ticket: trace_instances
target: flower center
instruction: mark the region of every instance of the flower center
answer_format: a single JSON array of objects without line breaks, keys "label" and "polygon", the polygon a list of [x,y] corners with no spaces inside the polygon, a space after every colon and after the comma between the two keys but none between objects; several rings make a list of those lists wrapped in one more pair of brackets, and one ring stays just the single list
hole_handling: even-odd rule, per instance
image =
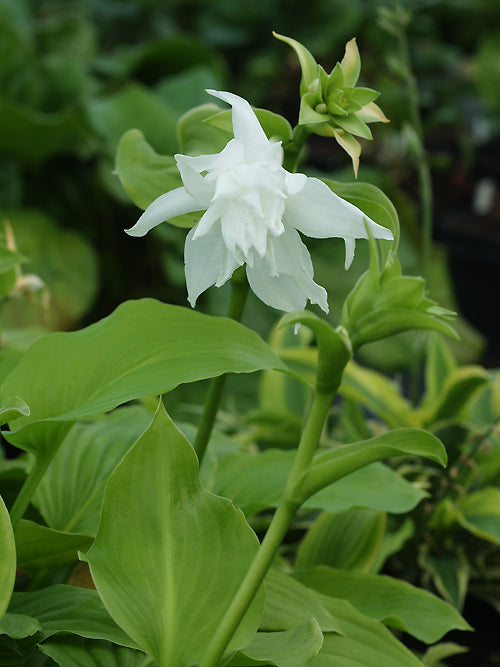
[{"label": "flower center", "polygon": [[275,166],[254,162],[237,166],[220,173],[216,179],[215,192],[211,203],[217,210],[220,217],[223,240],[228,250],[238,262],[246,262],[252,267],[255,251],[260,258],[266,256],[269,235],[279,236],[285,231],[282,221],[287,193],[284,169]]}]

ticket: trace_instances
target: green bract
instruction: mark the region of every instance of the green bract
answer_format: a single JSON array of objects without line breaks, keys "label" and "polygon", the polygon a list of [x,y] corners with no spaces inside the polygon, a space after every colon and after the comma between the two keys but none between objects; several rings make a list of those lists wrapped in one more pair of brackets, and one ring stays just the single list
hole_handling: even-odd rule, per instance
[{"label": "green bract", "polygon": [[457,338],[457,334],[449,322],[454,319],[455,313],[439,306],[428,297],[424,279],[418,276],[403,276],[397,254],[390,250],[384,266],[381,270],[379,255],[375,240],[370,240],[370,267],[359,279],[355,286],[344,302],[341,318],[341,325],[348,331],[354,350],[367,343],[376,341],[404,331],[415,330],[438,331]]},{"label": "green bract", "polygon": [[373,139],[367,123],[376,122],[389,122],[383,112],[373,101],[380,95],[377,91],[363,87],[356,87],[361,65],[355,37],[347,43],[344,57],[329,74],[314,59],[308,50],[296,40],[274,33],[277,38],[289,44],[296,52],[300,62],[302,73],[300,89],[301,99],[299,119],[299,125],[306,126],[309,131],[318,135],[334,137],[340,145],[351,157],[355,174],[357,175],[361,146],[353,135],[366,139]]}]

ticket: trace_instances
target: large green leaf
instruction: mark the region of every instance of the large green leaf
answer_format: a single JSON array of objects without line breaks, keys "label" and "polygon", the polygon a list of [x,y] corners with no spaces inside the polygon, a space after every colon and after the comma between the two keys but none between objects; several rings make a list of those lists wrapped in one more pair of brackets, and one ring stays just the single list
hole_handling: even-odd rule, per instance
[{"label": "large green leaf", "polygon": [[181,153],[189,155],[211,154],[220,152],[224,147],[233,137],[232,127],[230,131],[224,130],[219,127],[212,125],[207,121],[220,111],[220,107],[213,103],[207,103],[186,112],[178,121],[177,128],[180,149]]},{"label": "large green leaf", "polygon": [[350,667],[379,667],[384,664],[393,667],[415,667],[421,664],[382,624],[363,614],[346,601],[320,594],[284,573],[271,569],[266,578],[266,595],[261,627],[276,631],[295,628],[299,619],[302,624],[314,616],[323,632],[324,638],[321,650],[310,662],[311,667],[328,667],[340,665]]},{"label": "large green leaf", "polygon": [[228,665],[240,666],[244,663],[241,656],[252,659],[251,665],[275,665],[279,667],[308,667],[312,658],[317,654],[323,644],[323,635],[317,621],[313,618],[308,622],[288,631],[274,632],[258,632],[248,646],[232,658]]},{"label": "large green leaf", "polygon": [[386,422],[390,427],[395,428],[402,426],[410,425],[411,405],[404,397],[393,382],[383,375],[371,369],[363,367],[351,361],[346,368],[340,390],[341,394],[360,403],[378,417]]},{"label": "large green leaf", "polygon": [[423,405],[435,405],[440,399],[446,379],[457,367],[457,363],[444,337],[438,334],[431,334],[428,339],[425,369],[425,390],[422,402]]},{"label": "large green leaf", "polygon": [[41,589],[35,592],[25,593],[14,593],[9,608],[9,614],[19,614],[37,619],[41,627],[41,639],[45,639],[55,634],[62,632],[72,633],[90,639],[102,639],[127,647],[137,648],[135,642],[116,625],[103,605],[96,591],[67,585],[57,585]]},{"label": "large green leaf", "polygon": [[163,304],[150,298],[123,303],[108,317],[80,331],[67,333],[54,333],[35,341],[2,385],[0,396],[3,404],[13,396],[20,396],[30,407],[31,415],[10,422],[11,431],[5,434],[9,442],[49,459],[75,420],[107,411],[132,399],[166,392],[179,384],[219,375],[228,372],[251,372],[259,369],[283,366],[272,350],[253,332],[232,320],[203,315],[185,308]]},{"label": "large green leaf", "polygon": [[[292,137],[292,129],[288,121],[280,115],[265,109],[254,109],[254,112],[260,124],[268,138],[276,141],[289,142]],[[206,122],[225,131],[229,134],[233,134],[232,110],[226,110],[218,113],[208,118]]]},{"label": "large green leaf", "polygon": [[58,531],[27,520],[22,520],[18,525],[15,531],[17,558],[18,564],[23,570],[42,569],[47,569],[77,561],[78,557],[78,551],[88,549],[92,542],[92,538],[88,535]]},{"label": "large green leaf", "polygon": [[[182,182],[174,157],[159,155],[149,144],[140,130],[133,129],[128,131],[121,137],[116,154],[116,173],[129,196],[140,208],[144,209],[159,196],[169,191],[182,186]],[[181,226],[190,227],[196,224],[201,214],[196,212],[186,214],[170,219],[169,223]]]},{"label": "large green leaf", "polygon": [[380,247],[384,253],[388,252],[391,247],[396,248],[399,242],[399,221],[397,212],[391,200],[375,185],[368,183],[358,182],[344,183],[338,182],[328,179],[323,179],[326,184],[331,188],[334,193],[358,207],[367,215],[376,222],[388,228],[392,231],[394,238],[393,244],[389,244],[385,242],[380,242]]},{"label": "large green leaf", "polygon": [[478,389],[488,383],[490,378],[488,373],[482,366],[466,366],[461,368],[456,369],[450,373],[443,385],[439,398],[434,404],[423,410],[424,419],[422,425],[429,425],[441,420],[452,419],[459,419],[463,408]]},{"label": "large green leaf", "polygon": [[446,465],[447,457],[446,452],[441,442],[432,434],[422,430],[413,428],[401,428],[371,439],[338,447],[325,452],[316,457],[309,471],[304,474],[297,482],[295,493],[298,500],[302,502],[327,486],[356,470],[376,461],[389,457],[406,455],[426,457],[442,465]]},{"label": "large green leaf", "polygon": [[346,601],[319,596],[335,617],[341,628],[341,634],[329,633],[325,635],[322,648],[316,657],[310,662],[310,667],[381,667],[422,667],[421,661],[393,636],[391,632],[381,624],[360,613]]},{"label": "large green leaf", "polygon": [[461,525],[473,534],[496,544],[500,544],[500,489],[495,487],[486,487],[476,492],[467,495],[459,505],[457,518]]},{"label": "large green leaf", "polygon": [[114,153],[121,135],[131,128],[136,128],[142,131],[150,142],[159,150],[168,154],[172,154],[177,151],[176,128],[176,114],[153,93],[148,89],[135,83],[131,83],[118,91],[104,97],[93,99],[88,106],[89,117],[96,130],[106,141],[110,150]]},{"label": "large green leaf", "polygon": [[[242,516],[229,500],[212,495],[203,489],[199,482],[197,460],[193,448],[173,424],[160,403],[152,424],[131,449],[109,479],[105,494],[99,528],[94,544],[86,556],[95,584],[111,615],[161,667],[186,667],[199,660],[242,580],[258,548],[258,540]],[[258,595],[240,625],[230,645],[233,649],[245,646],[257,631],[263,599]]]},{"label": "large green leaf", "polygon": [[73,636],[61,635],[39,645],[39,651],[51,658],[61,667],[146,667],[148,659],[142,652],[128,648],[106,644],[101,641],[84,639]]},{"label": "large green leaf", "polygon": [[297,580],[323,594],[349,601],[356,609],[371,618],[385,623],[397,629],[402,630],[427,643],[434,643],[449,631],[457,629],[464,630],[471,629],[469,625],[453,607],[441,599],[422,589],[417,588],[401,580],[386,576],[370,574],[359,571],[336,570],[325,566],[319,566],[296,574]]},{"label": "large green leaf", "polygon": [[30,163],[38,163],[56,154],[73,153],[89,148],[92,140],[90,132],[83,121],[82,114],[75,107],[53,112],[42,112],[5,101],[0,99],[0,150],[6,154]]},{"label": "large green leaf", "polygon": [[425,547],[420,550],[419,561],[419,565],[432,575],[433,581],[436,588],[440,595],[450,602],[456,609],[462,610],[468,590],[470,581],[470,565],[463,548],[454,545],[454,549],[453,553],[440,553],[436,555],[431,553],[429,549]]},{"label": "large green leaf", "polygon": [[182,114],[199,105],[204,104],[211,98],[205,90],[210,89],[220,90],[224,88],[220,74],[213,68],[209,68],[206,63],[197,66],[195,65],[175,75],[164,78],[155,86],[155,91],[158,97],[162,99],[166,104],[178,114]]},{"label": "large green leaf", "polygon": [[[212,480],[211,490],[223,496],[228,497],[248,515],[276,506],[282,496],[286,482],[290,473],[295,455],[294,451],[268,450],[258,454],[248,454],[239,451],[225,456],[219,463]],[[354,507],[365,507],[399,513],[411,510],[423,499],[424,494],[388,467],[378,462],[354,472],[317,493],[306,501],[305,506],[311,508],[338,511]]]},{"label": "large green leaf", "polygon": [[37,643],[41,637],[41,626],[37,619],[31,617],[26,615],[6,612],[0,620],[0,665],[4,665],[8,667],[19,664],[24,664],[27,659],[33,652]]},{"label": "large green leaf", "polygon": [[[56,221],[36,209],[18,208],[12,211],[0,210],[0,219],[5,216],[11,223],[17,246],[29,260],[23,267],[24,273],[39,276],[50,294],[50,301],[43,298],[43,289],[35,294],[18,296],[5,302],[2,309],[2,324],[7,329],[22,329],[23,343],[27,340],[29,333],[28,327],[38,327],[39,329],[68,330],[74,327],[75,322],[79,321],[92,304],[98,289],[98,263],[96,253],[88,240],[73,229],[62,227]],[[11,344],[20,347],[11,333]]]},{"label": "large green leaf", "polygon": [[260,625],[261,629],[267,631],[275,631],[292,630],[300,625],[309,622],[311,618],[315,618],[323,632],[338,631],[338,626],[332,616],[327,610],[314,591],[297,581],[287,574],[275,568],[271,568],[268,572],[265,579],[265,600]]},{"label": "large green leaf", "polygon": [[353,508],[344,512],[338,513],[322,513],[312,525],[305,537],[301,542],[297,551],[295,566],[299,569],[305,569],[321,564],[344,570],[355,570],[369,571],[374,563],[380,548],[386,525],[386,514],[380,511],[358,508]]},{"label": "large green leaf", "polygon": [[8,511],[1,496],[0,497],[0,552],[2,555],[0,559],[0,619],[6,611],[13,590],[16,570],[16,553],[14,537]]},{"label": "large green leaf", "polygon": [[[112,471],[141,434],[150,424],[152,415],[150,411],[139,405],[120,408],[92,422],[78,422],[65,439],[50,465],[36,492],[33,502],[37,507],[50,528],[68,533],[79,533],[96,536],[105,485]],[[80,546],[81,551],[87,548]]]}]

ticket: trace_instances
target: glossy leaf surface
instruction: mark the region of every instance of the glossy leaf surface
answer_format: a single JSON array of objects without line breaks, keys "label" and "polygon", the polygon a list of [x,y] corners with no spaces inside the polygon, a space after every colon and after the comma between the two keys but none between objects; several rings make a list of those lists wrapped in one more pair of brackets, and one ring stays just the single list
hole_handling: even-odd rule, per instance
[{"label": "glossy leaf surface", "polygon": [[13,590],[16,570],[16,552],[13,532],[8,512],[1,495],[0,498],[0,551],[1,555],[0,562],[0,619],[6,611]]},{"label": "glossy leaf surface", "polygon": [[[144,433],[115,470],[107,485],[98,532],[94,544],[86,556],[96,587],[114,619],[157,663],[158,667],[186,667],[199,660],[237,589],[258,547],[258,540],[241,513],[229,500],[212,495],[201,487],[198,477],[198,464],[193,448],[173,424],[160,403],[151,427]],[[233,638],[229,648],[241,648],[250,641],[258,627],[263,599],[258,595]]]},{"label": "glossy leaf surface", "polygon": [[369,617],[406,632],[427,643],[434,643],[449,631],[455,629],[466,630],[471,628],[455,609],[441,599],[422,589],[412,586],[406,582],[388,576],[368,574],[358,571],[337,570],[323,566],[319,566],[296,575],[299,581],[323,594],[349,601],[356,609]]},{"label": "glossy leaf surface", "polygon": [[11,432],[6,435],[10,442],[42,456],[50,455],[65,436],[73,420],[108,411],[120,404],[133,399],[166,392],[179,384],[219,375],[226,372],[249,372],[264,368],[283,366],[269,347],[253,332],[232,320],[203,315],[185,308],[163,304],[150,298],[122,303],[110,316],[77,332],[51,334],[35,341],[2,386],[1,394],[4,404],[11,396],[20,396],[30,407],[30,416],[17,419],[10,423]]}]

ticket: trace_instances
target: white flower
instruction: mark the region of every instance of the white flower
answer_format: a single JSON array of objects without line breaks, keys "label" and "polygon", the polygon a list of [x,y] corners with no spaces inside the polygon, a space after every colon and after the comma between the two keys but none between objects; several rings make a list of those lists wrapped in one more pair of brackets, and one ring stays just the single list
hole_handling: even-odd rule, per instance
[{"label": "white flower", "polygon": [[268,140],[247,100],[231,93],[208,90],[210,94],[232,105],[233,138],[219,154],[192,157],[179,154],[175,157],[184,186],[160,195],[146,210],[137,222],[127,233],[133,236],[142,236],[158,224],[180,214],[206,210],[198,223],[188,234],[185,245],[185,269],[189,303],[194,307],[198,296],[212,285],[221,286],[230,278],[236,268],[245,264],[250,287],[261,300],[274,308],[286,311],[302,310],[308,299],[328,313],[327,292],[314,282],[312,260],[298,232],[314,238],[342,237],[346,246],[346,269],[353,260],[356,238],[367,238],[366,224],[375,238],[393,239],[391,231],[372,221],[357,208],[336,195],[321,180],[287,172],[282,166],[283,154],[281,144]]}]

